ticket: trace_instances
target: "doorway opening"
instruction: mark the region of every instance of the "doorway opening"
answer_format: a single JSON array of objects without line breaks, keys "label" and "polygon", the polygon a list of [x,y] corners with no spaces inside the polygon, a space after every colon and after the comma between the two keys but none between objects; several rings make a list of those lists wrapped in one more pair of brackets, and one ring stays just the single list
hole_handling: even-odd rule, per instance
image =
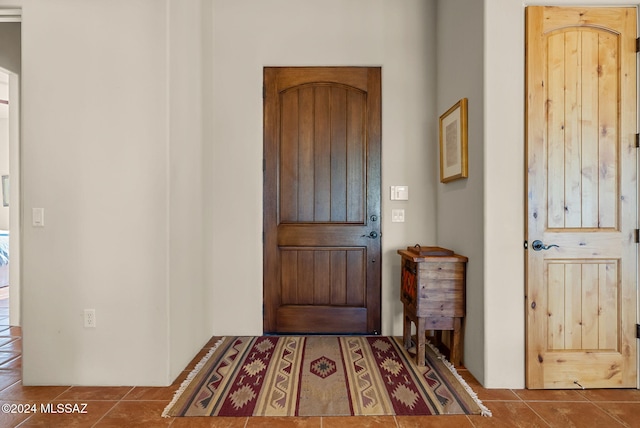
[{"label": "doorway opening", "polygon": [[21,292],[20,265],[20,234],[21,228],[20,203],[20,84],[21,62],[21,11],[16,9],[0,9],[0,174],[2,181],[0,212],[0,325],[21,326],[20,301]]}]

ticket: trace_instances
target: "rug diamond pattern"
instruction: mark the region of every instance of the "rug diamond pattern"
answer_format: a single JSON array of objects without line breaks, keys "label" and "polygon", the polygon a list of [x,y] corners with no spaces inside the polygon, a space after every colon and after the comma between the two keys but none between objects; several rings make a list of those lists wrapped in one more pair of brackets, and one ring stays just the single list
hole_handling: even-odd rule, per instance
[{"label": "rug diamond pattern", "polygon": [[324,379],[337,372],[336,363],[332,360],[324,356],[315,360],[310,363],[310,371],[314,374]]}]

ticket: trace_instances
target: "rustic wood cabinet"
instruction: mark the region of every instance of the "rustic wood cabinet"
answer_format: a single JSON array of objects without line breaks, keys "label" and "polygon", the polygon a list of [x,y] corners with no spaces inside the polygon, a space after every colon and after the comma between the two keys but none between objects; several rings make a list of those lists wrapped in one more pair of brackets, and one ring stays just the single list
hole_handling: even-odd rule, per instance
[{"label": "rustic wood cabinet", "polygon": [[465,285],[467,257],[455,254],[453,251],[438,247],[425,247],[415,246],[397,252],[402,256],[401,283],[401,299],[403,303],[404,321],[403,333],[404,345],[407,350],[411,345],[411,322],[415,323],[417,340],[416,351],[416,360],[419,367],[425,364],[425,338],[427,330],[439,331],[448,330],[453,331],[450,346],[450,362],[458,367],[461,362],[463,331],[463,319],[465,315]]}]

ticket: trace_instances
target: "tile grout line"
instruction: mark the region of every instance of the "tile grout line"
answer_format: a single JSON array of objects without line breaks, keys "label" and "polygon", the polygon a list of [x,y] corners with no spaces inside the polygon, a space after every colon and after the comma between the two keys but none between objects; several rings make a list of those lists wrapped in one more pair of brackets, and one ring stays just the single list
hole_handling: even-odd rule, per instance
[{"label": "tile grout line", "polygon": [[[113,406],[106,411],[92,426],[93,427],[94,427],[104,419],[106,415],[107,415],[117,406],[120,401],[118,401],[114,403]],[[173,421],[172,422],[173,424]]]},{"label": "tile grout line", "polygon": [[612,414],[605,409],[600,406],[598,402],[591,402],[591,403],[607,415],[613,419],[621,425],[621,426],[628,427],[628,423],[627,425],[623,420],[619,419],[616,415]]},{"label": "tile grout line", "polygon": [[544,418],[530,406],[528,402],[523,400],[524,404],[541,420],[548,426],[551,427],[552,425]]},{"label": "tile grout line", "polygon": [[[124,399],[135,387],[132,386],[129,391],[122,396],[119,400],[116,400],[112,407],[107,410],[92,426],[93,427],[94,427],[99,423],[112,411],[113,411],[116,406],[124,400]],[[173,421],[171,421],[172,425]]]}]

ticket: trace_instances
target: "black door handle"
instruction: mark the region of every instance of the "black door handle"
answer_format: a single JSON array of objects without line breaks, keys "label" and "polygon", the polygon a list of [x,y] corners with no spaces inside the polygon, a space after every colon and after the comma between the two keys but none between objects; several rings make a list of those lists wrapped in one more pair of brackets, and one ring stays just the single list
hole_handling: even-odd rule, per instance
[{"label": "black door handle", "polygon": [[558,245],[554,244],[549,245],[545,245],[542,241],[538,240],[536,240],[532,243],[532,247],[534,251],[548,250],[549,249],[553,247],[559,247]]},{"label": "black door handle", "polygon": [[360,237],[367,237],[365,238],[375,239],[379,236],[377,232],[373,231],[368,235],[363,235]]}]

